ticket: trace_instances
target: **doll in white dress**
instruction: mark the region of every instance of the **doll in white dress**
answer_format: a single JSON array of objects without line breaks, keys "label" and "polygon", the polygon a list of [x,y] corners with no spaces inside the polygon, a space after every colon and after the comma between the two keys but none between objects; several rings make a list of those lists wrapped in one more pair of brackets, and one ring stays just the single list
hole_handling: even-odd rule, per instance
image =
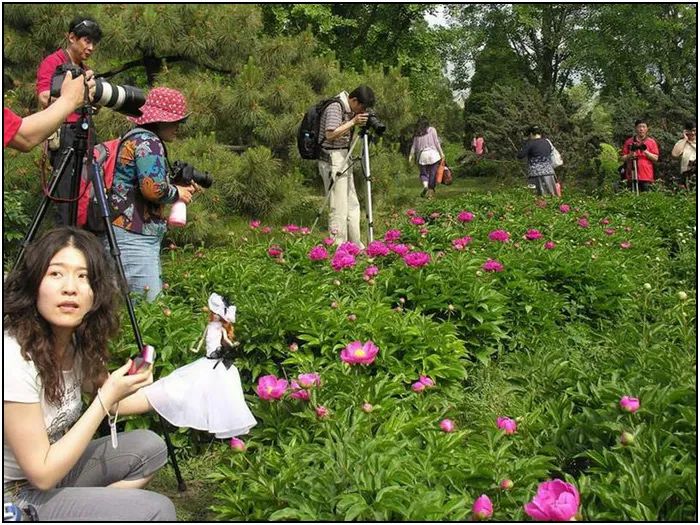
[{"label": "doll in white dress", "polygon": [[228,438],[247,433],[257,423],[245,401],[238,371],[233,364],[233,353],[239,344],[234,341],[233,325],[237,308],[220,295],[212,293],[208,302],[210,317],[205,333],[206,356],[180,368],[143,389],[150,404],[158,413],[173,425],[207,431],[214,434],[216,438]]}]

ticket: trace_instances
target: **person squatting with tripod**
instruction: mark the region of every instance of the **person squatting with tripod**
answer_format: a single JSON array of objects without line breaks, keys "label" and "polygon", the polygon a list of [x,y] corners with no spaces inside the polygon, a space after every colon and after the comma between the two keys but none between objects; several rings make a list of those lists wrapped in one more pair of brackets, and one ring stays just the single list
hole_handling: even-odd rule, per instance
[{"label": "person squatting with tripod", "polygon": [[628,189],[636,193],[648,191],[654,181],[654,163],[658,161],[659,155],[659,147],[655,140],[648,135],[648,125],[644,119],[639,119],[634,122],[635,134],[624,142],[620,155],[620,159],[625,162],[625,178],[627,182]]},{"label": "person squatting with tripod", "polygon": [[[110,374],[107,370],[109,340],[117,335],[119,327],[120,282],[99,240],[89,232],[66,226],[51,230],[28,245],[24,256],[7,277],[3,293],[3,497],[39,521],[175,521],[174,505],[167,497],[142,489],[167,461],[167,451],[163,439],[149,430],[115,433],[118,416],[147,412],[150,407],[140,389],[153,382],[151,366],[128,376],[131,360]],[[106,416],[114,435],[91,439]],[[84,412],[81,399],[83,392],[94,396]]]},{"label": "person squatting with tripod", "polygon": [[[102,36],[102,30],[96,21],[91,18],[78,16],[73,19],[69,25],[66,38],[67,44],[45,58],[38,67],[36,78],[36,90],[41,108],[47,108],[52,102],[50,94],[51,90],[51,83],[57,68],[63,64],[71,64],[87,70],[86,63],[94,51]],[[71,112],[57,131],[57,136],[49,138],[47,145],[49,150],[49,162],[54,170],[61,165],[61,161],[68,153],[74,141],[77,123],[80,117],[79,113]],[[67,225],[71,223],[68,203],[58,200],[56,204],[55,223],[61,225]],[[66,176],[60,180],[53,197],[59,199],[69,199],[71,195],[71,177]],[[67,166],[67,173],[73,173],[74,157]]]},{"label": "person squatting with tripod", "polygon": [[372,89],[367,86],[359,86],[349,94],[344,91],[337,96],[339,100],[328,105],[320,117],[320,129],[323,134],[318,169],[323,181],[326,194],[329,195],[329,229],[337,245],[350,240],[364,250],[364,245],[361,240],[360,225],[360,206],[355,187],[352,168],[352,164],[348,163],[348,154],[354,128],[364,126],[368,119],[367,110],[374,105],[375,97]]}]

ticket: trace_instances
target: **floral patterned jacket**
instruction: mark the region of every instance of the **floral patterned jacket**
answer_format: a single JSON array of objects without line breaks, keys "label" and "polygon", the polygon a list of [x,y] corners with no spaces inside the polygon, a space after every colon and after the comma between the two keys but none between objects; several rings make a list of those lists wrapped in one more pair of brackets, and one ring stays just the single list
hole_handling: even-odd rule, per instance
[{"label": "floral patterned jacket", "polygon": [[169,182],[165,149],[162,142],[153,132],[144,129],[131,135],[121,144],[118,154],[110,200],[110,204],[114,225],[129,231],[145,235],[163,237],[166,231],[166,218],[163,213],[164,204],[172,203],[177,200],[178,194],[176,187]]}]

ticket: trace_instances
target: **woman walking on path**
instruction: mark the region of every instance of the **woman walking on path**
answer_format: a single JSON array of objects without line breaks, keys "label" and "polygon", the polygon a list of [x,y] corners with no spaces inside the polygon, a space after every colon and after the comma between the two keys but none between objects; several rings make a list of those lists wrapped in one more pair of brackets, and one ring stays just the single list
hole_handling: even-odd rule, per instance
[{"label": "woman walking on path", "polygon": [[421,196],[433,197],[435,192],[437,170],[441,162],[445,157],[435,128],[430,126],[428,119],[422,115],[417,122],[412,145],[409,154],[409,163],[415,158],[420,168],[419,176],[423,185],[423,189]]}]

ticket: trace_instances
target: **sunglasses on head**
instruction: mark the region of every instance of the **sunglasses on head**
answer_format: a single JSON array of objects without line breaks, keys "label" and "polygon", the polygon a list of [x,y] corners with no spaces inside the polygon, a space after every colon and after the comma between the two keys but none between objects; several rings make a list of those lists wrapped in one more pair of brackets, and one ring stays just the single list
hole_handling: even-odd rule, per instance
[{"label": "sunglasses on head", "polygon": [[94,22],[90,20],[83,20],[72,28],[69,32],[75,33],[81,26],[85,26],[87,28],[94,27],[92,26],[97,26],[96,22]]}]

